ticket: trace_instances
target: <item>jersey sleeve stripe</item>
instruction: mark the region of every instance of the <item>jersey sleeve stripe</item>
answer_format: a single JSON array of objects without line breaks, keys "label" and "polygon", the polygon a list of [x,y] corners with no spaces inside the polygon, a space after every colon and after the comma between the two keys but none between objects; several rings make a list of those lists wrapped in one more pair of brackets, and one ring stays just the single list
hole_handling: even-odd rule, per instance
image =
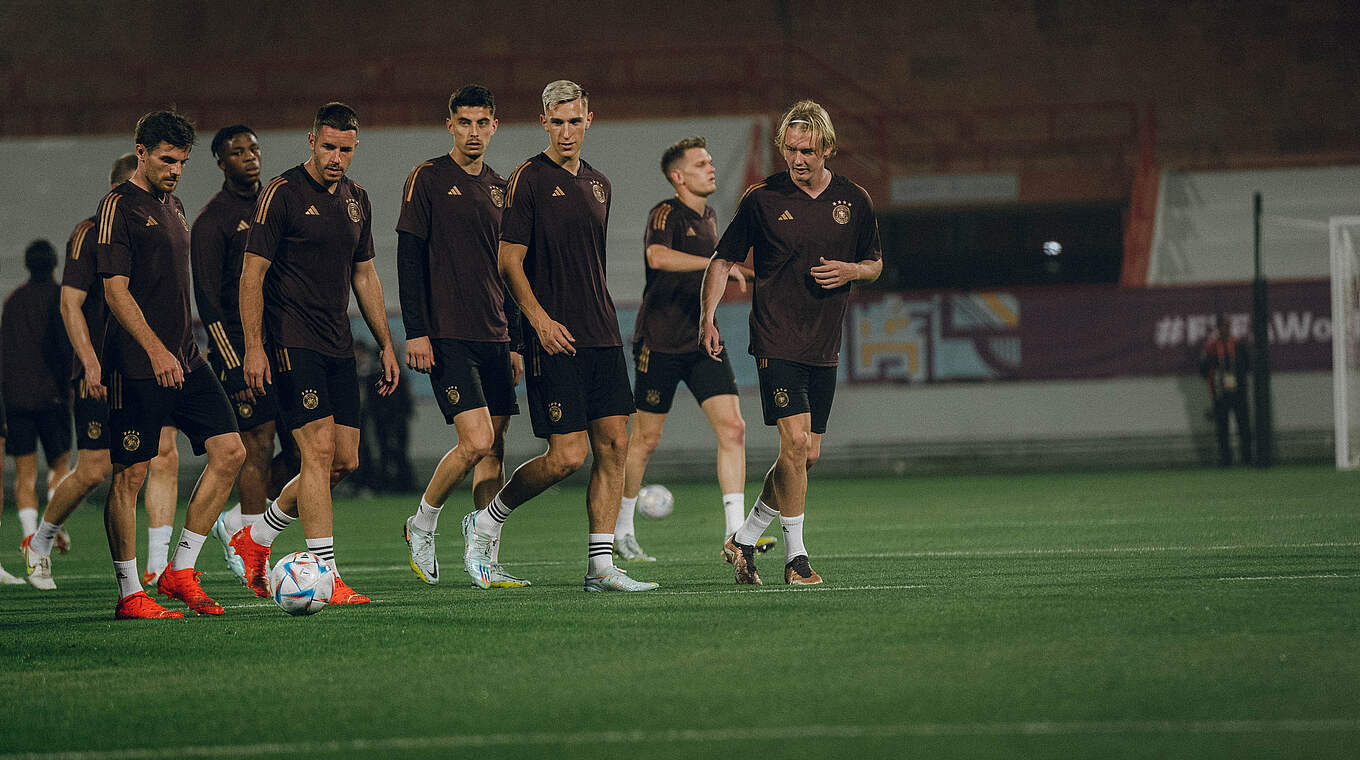
[{"label": "jersey sleeve stripe", "polygon": [[657,231],[663,231],[666,227],[669,214],[672,207],[667,204],[661,206],[654,212],[653,219],[652,228]]},{"label": "jersey sleeve stripe", "polygon": [[72,260],[78,260],[80,255],[83,243],[89,231],[94,225],[86,219],[78,225],[71,246],[71,252]]},{"label": "jersey sleeve stripe", "polygon": [[429,162],[424,162],[413,169],[408,178],[403,195],[404,202],[410,202],[413,194],[415,182],[420,171],[424,168],[432,164]]},{"label": "jersey sleeve stripe", "polygon": [[513,171],[507,184],[506,197],[506,207],[512,206],[517,189],[517,184],[522,171],[530,164],[527,160]]},{"label": "jersey sleeve stripe", "polygon": [[742,195],[740,200],[743,201],[750,195],[756,191],[766,186],[766,181],[751,185],[747,188]]},{"label": "jersey sleeve stripe", "polygon": [[262,193],[257,206],[257,211],[254,221],[258,224],[263,224],[267,217],[269,207],[278,189],[287,183],[286,179],[279,177],[271,181]]},{"label": "jersey sleeve stripe", "polygon": [[111,226],[112,222],[120,195],[116,193],[112,193],[106,197],[100,212],[100,222],[97,240],[98,244],[108,244],[111,242],[112,232]]}]

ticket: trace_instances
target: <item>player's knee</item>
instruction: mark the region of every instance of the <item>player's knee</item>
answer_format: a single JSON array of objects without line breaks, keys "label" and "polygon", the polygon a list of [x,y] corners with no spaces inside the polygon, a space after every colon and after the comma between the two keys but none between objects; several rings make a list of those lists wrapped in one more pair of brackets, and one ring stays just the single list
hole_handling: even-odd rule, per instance
[{"label": "player's knee", "polygon": [[559,479],[567,477],[581,468],[585,463],[587,456],[587,447],[583,445],[562,447],[549,453],[546,459],[552,477]]},{"label": "player's knee", "polygon": [[717,427],[717,434],[720,447],[744,447],[745,443],[746,426],[743,419],[738,417],[721,423]]},{"label": "player's knee", "polygon": [[629,440],[629,448],[637,447],[644,454],[649,458],[656,450],[659,446],[661,436],[659,431],[640,431]]},{"label": "player's knee", "polygon": [[209,453],[209,465],[213,467],[220,472],[234,474],[240,471],[246,460],[246,449],[239,436],[225,436],[215,442]]},{"label": "player's knee", "polygon": [[484,433],[479,431],[468,435],[459,441],[459,446],[467,448],[467,456],[474,462],[480,461],[484,457],[493,453],[494,440],[489,431]]},{"label": "player's knee", "polygon": [[112,471],[112,464],[106,457],[101,461],[94,461],[94,457],[90,455],[88,463],[81,462],[69,477],[73,478],[82,491],[86,493],[102,483],[108,478]]},{"label": "player's knee", "polygon": [[806,456],[805,465],[806,469],[809,470],[820,460],[820,451],[818,450],[809,449],[809,450]]}]

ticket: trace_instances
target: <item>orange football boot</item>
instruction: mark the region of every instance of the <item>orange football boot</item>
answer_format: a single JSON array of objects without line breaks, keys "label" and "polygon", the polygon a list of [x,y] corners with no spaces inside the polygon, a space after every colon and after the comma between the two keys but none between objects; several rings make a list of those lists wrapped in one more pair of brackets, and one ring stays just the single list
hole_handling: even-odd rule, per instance
[{"label": "orange football boot", "polygon": [[250,533],[253,526],[247,525],[235,534],[229,544],[243,561],[246,584],[258,597],[266,598],[270,596],[267,579],[270,548],[256,543]]},{"label": "orange football boot", "polygon": [[160,594],[183,601],[192,610],[201,615],[224,615],[224,608],[208,596],[201,587],[199,580],[202,573],[190,568],[174,570],[167,567],[162,573],[158,582],[157,589]]},{"label": "orange football boot", "polygon": [[144,592],[136,592],[118,601],[115,612],[115,619],[164,619],[173,618],[182,619],[186,616],[181,612],[163,607]]},{"label": "orange football boot", "polygon": [[344,582],[337,573],[334,579],[334,588],[328,604],[363,604],[371,602],[370,598],[355,591]]}]

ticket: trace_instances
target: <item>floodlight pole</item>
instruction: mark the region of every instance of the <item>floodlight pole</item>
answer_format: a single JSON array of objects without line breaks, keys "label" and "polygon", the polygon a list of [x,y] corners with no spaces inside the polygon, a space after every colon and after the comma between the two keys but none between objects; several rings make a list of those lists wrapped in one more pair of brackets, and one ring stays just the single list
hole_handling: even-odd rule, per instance
[{"label": "floodlight pole", "polygon": [[1273,462],[1273,432],[1270,385],[1269,346],[1269,311],[1267,282],[1263,274],[1261,256],[1262,196],[1259,191],[1254,196],[1254,264],[1252,325],[1253,329],[1253,357],[1254,413],[1256,424],[1255,449],[1253,460],[1256,466],[1262,468],[1270,467]]}]

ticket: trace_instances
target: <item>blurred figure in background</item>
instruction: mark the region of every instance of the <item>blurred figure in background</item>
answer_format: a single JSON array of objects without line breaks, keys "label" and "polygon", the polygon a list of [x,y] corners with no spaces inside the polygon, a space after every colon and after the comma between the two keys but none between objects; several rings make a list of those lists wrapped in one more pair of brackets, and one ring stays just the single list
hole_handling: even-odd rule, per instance
[{"label": "blurred figure in background", "polygon": [[1227,315],[1220,315],[1217,320],[1217,332],[1206,342],[1200,360],[1200,375],[1206,379],[1211,397],[1212,411],[1219,450],[1219,465],[1225,467],[1233,465],[1233,458],[1229,432],[1229,413],[1235,416],[1243,465],[1252,462],[1252,434],[1246,395],[1248,375],[1250,371],[1250,346],[1232,335]]}]

